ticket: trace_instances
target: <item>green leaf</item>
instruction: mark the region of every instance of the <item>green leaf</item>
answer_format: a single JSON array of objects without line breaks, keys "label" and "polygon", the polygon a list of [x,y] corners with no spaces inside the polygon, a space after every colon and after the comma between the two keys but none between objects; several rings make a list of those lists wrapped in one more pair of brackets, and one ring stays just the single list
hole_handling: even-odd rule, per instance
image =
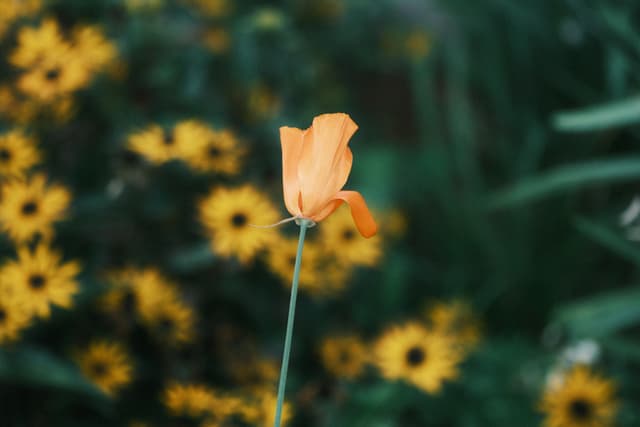
[{"label": "green leaf", "polygon": [[553,318],[553,323],[565,327],[572,338],[601,337],[609,335],[616,331],[640,322],[640,287],[636,286],[591,297],[584,300],[566,305],[557,311]]},{"label": "green leaf", "polygon": [[622,235],[612,230],[605,226],[596,223],[584,218],[578,218],[574,220],[574,226],[584,235],[633,263],[640,266],[640,250],[634,244],[630,242]]},{"label": "green leaf", "polygon": [[613,102],[576,111],[559,112],[554,114],[552,118],[552,124],[554,128],[559,131],[572,132],[579,132],[594,131],[640,123],[640,96],[636,96],[625,100]]},{"label": "green leaf", "polygon": [[534,177],[526,179],[512,186],[490,195],[488,199],[488,209],[491,210],[515,206],[531,202],[560,192],[572,190],[585,186],[600,183],[606,183],[628,181],[640,178],[640,157],[626,157],[600,160],[573,165],[560,166],[550,171]]},{"label": "green leaf", "polygon": [[0,349],[0,382],[16,383],[54,388],[80,392],[98,397],[104,396],[98,390],[85,379],[74,365],[58,358],[43,349],[32,347],[20,347],[11,349]]}]

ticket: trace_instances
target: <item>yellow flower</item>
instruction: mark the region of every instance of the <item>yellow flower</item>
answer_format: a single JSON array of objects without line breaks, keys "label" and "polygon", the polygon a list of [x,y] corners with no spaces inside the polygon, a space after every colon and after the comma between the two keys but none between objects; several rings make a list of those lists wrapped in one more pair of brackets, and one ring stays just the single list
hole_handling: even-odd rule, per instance
[{"label": "yellow flower", "polygon": [[17,287],[15,283],[8,283],[4,280],[0,280],[0,344],[12,341],[17,339],[21,330],[29,326],[32,317],[28,308],[26,298]]},{"label": "yellow flower", "polygon": [[232,353],[225,364],[230,374],[237,383],[250,388],[263,387],[270,386],[275,387],[279,378],[280,366],[279,362],[271,359],[261,358],[254,354],[244,354],[240,356],[236,353]]},{"label": "yellow flower", "polygon": [[240,168],[241,158],[244,153],[244,149],[240,148],[238,138],[229,130],[216,131],[202,124],[202,133],[199,133],[197,138],[192,139],[194,148],[185,154],[185,160],[189,166],[198,171],[207,172],[212,172],[230,175],[237,174]]},{"label": "yellow flower", "polygon": [[0,115],[15,123],[22,125],[27,125],[41,115],[51,119],[58,123],[64,123],[72,116],[74,103],[71,96],[64,96],[60,98],[56,98],[52,102],[45,104],[40,103],[37,99],[33,99],[22,94],[16,93],[10,86],[0,86]]},{"label": "yellow flower", "polygon": [[405,49],[409,57],[417,60],[425,58],[431,50],[431,44],[432,46],[431,37],[425,31],[421,30],[415,30],[407,35],[405,42]]},{"label": "yellow flower", "polygon": [[164,0],[125,0],[125,6],[129,12],[150,11],[154,11],[160,9],[164,4]]},{"label": "yellow flower", "polygon": [[41,317],[48,317],[50,313],[50,305],[55,305],[64,308],[70,308],[72,304],[72,298],[79,288],[76,279],[81,267],[78,262],[73,261],[65,263],[61,263],[61,256],[43,245],[38,245],[33,252],[23,247],[18,250],[18,259],[10,261],[0,268],[0,281],[8,286],[13,286],[15,291],[24,297],[26,306],[29,312]]},{"label": "yellow flower", "polygon": [[[269,248],[269,252],[267,258],[267,264],[270,270],[279,277],[284,285],[290,288],[296,259],[298,239],[280,238]],[[304,248],[299,280],[300,289],[309,291],[312,293],[322,291],[316,286],[320,279],[317,275],[322,274],[318,269],[321,253],[320,248],[313,242],[307,241]]]},{"label": "yellow flower", "polygon": [[248,96],[247,106],[250,119],[256,120],[263,120],[271,118],[277,114],[281,107],[281,101],[277,94],[267,86],[263,85],[255,85],[250,90]]},{"label": "yellow flower", "polygon": [[368,266],[373,266],[377,264],[382,254],[381,245],[381,240],[379,236],[375,236],[368,238],[362,237],[355,226],[350,213],[348,207],[342,206],[335,211],[332,215],[325,219],[321,227],[319,227],[320,233],[320,240],[325,246],[327,251],[336,254],[337,258],[346,264],[350,264]]},{"label": "yellow flower", "polygon": [[205,31],[202,37],[202,41],[205,47],[211,52],[216,55],[226,53],[230,46],[231,42],[231,38],[229,32],[225,28],[221,27],[215,27]]},{"label": "yellow flower", "polygon": [[164,129],[157,125],[152,125],[146,129],[132,134],[128,138],[128,149],[141,155],[154,164],[161,164],[176,159],[184,159],[192,156],[201,146],[205,144],[209,135],[209,130],[206,126],[199,122],[194,120],[181,121],[172,129]]},{"label": "yellow flower", "polygon": [[615,385],[613,381],[606,379],[595,373],[585,366],[578,365],[563,374],[562,379],[557,383],[553,384],[545,390],[540,405],[540,409],[547,414],[543,426],[548,427],[613,427],[618,405],[614,397],[615,391]]},{"label": "yellow flower", "polygon": [[150,309],[141,312],[142,319],[163,341],[171,343],[184,343],[192,340],[194,332],[194,314],[192,309],[182,302],[178,300],[169,300],[165,301],[160,301]]},{"label": "yellow flower", "polygon": [[89,83],[91,75],[83,60],[72,51],[66,51],[43,61],[21,75],[17,82],[17,86],[20,91],[42,103],[50,103],[59,98],[68,96],[73,92],[85,86]]},{"label": "yellow flower", "polygon": [[117,343],[106,341],[95,341],[90,344],[87,349],[81,352],[77,357],[77,362],[84,376],[97,386],[101,391],[110,396],[114,395],[123,387],[130,383],[132,379],[133,371],[132,364],[128,355],[123,346]]},{"label": "yellow flower", "polygon": [[188,342],[192,339],[194,331],[194,312],[181,299],[176,285],[154,268],[141,269],[126,268],[119,271],[112,272],[108,275],[107,280],[111,288],[102,298],[101,305],[103,309],[114,314],[122,312],[139,315],[141,321],[163,340],[172,343],[181,343]]},{"label": "yellow flower", "polygon": [[187,415],[193,417],[198,417],[214,411],[219,407],[219,400],[214,391],[208,387],[198,384],[187,384],[171,383],[165,387],[163,394],[163,403],[172,415]]},{"label": "yellow flower", "polygon": [[0,136],[0,175],[7,177],[23,177],[25,173],[35,165],[40,162],[41,156],[38,150],[34,139],[26,136],[21,130],[14,130]]},{"label": "yellow flower", "polygon": [[393,210],[385,214],[382,223],[382,230],[383,234],[387,235],[393,238],[398,238],[403,237],[406,233],[408,226],[408,222],[407,218],[405,214],[399,210]]},{"label": "yellow flower", "polygon": [[2,4],[3,8],[0,12],[0,36],[4,35],[8,27],[16,20],[22,17],[31,16],[40,10],[42,5],[40,0],[7,0]]},{"label": "yellow flower", "polygon": [[3,230],[7,232],[12,239],[19,243],[26,242],[38,233],[46,238],[50,238],[53,232],[52,227],[53,223],[63,219],[71,198],[70,194],[64,187],[57,185],[46,186],[46,178],[42,175],[36,175],[29,180],[15,180],[4,183],[0,188],[0,224]]},{"label": "yellow flower", "polygon": [[199,210],[200,220],[204,226],[211,241],[212,250],[219,255],[227,257],[235,256],[243,263],[247,263],[253,259],[259,251],[268,247],[277,237],[277,232],[272,229],[259,229],[251,225],[267,225],[275,223],[279,218],[278,212],[269,199],[251,186],[246,185],[235,189],[219,188],[215,189],[204,199],[199,204]]},{"label": "yellow flower", "polygon": [[52,19],[47,19],[42,22],[40,26],[35,28],[27,27],[22,28],[18,34],[18,47],[11,55],[9,60],[12,65],[21,68],[29,68],[40,65],[41,62],[54,59],[62,53],[68,52],[71,47],[69,43],[65,41],[62,35],[57,22]]},{"label": "yellow flower", "polygon": [[[245,421],[257,427],[273,427],[275,417],[277,398],[276,394],[269,390],[259,390],[248,400],[247,404],[238,410]],[[293,411],[291,405],[285,401],[282,410],[281,426],[286,426],[293,416]]]},{"label": "yellow flower", "polygon": [[410,383],[430,394],[437,393],[442,387],[444,381],[454,379],[459,375],[457,366],[461,359],[461,355],[448,337],[430,330],[420,324],[412,322],[404,325],[390,327],[376,342],[373,349],[374,363],[384,377],[394,380],[400,379]]},{"label": "yellow flower", "polygon": [[78,56],[80,60],[89,71],[94,72],[102,70],[114,63],[117,58],[118,54],[116,46],[106,38],[102,30],[96,26],[82,26],[74,29],[72,36],[74,55]]},{"label": "yellow flower", "polygon": [[464,352],[470,351],[477,345],[481,338],[481,334],[479,322],[472,309],[465,301],[455,300],[450,302],[437,302],[429,306],[426,312],[426,316],[433,329],[443,334],[448,336],[457,343]]},{"label": "yellow flower", "polygon": [[349,336],[331,337],[326,338],[322,341],[320,352],[322,363],[325,369],[336,377],[349,379],[352,380],[360,376],[364,369],[368,360],[367,354],[368,350],[362,340],[356,336],[348,335]]},{"label": "yellow flower", "polygon": [[201,13],[213,18],[222,18],[228,16],[231,12],[233,8],[233,4],[228,0],[188,0],[191,5],[199,9]]}]

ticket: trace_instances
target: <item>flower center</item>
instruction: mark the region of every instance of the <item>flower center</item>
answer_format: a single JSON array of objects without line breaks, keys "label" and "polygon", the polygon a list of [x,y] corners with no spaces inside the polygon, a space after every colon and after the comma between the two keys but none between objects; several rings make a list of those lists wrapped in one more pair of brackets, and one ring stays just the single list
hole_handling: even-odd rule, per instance
[{"label": "flower center", "polygon": [[6,311],[2,308],[0,308],[0,323],[4,322],[7,318],[7,314]]},{"label": "flower center", "polygon": [[247,217],[245,214],[241,213],[237,213],[232,216],[231,221],[232,225],[236,228],[240,228],[246,225],[247,221]]},{"label": "flower center", "polygon": [[570,412],[573,418],[580,420],[585,420],[590,418],[592,414],[593,409],[591,404],[585,400],[581,399],[578,399],[571,402],[570,407]]},{"label": "flower center", "polygon": [[21,210],[24,215],[32,215],[36,213],[38,209],[38,206],[36,202],[32,201],[25,202],[22,206]]},{"label": "flower center", "polygon": [[34,274],[29,277],[29,285],[32,289],[37,290],[41,289],[44,287],[45,283],[45,277],[39,274]]},{"label": "flower center", "polygon": [[350,354],[347,350],[341,350],[339,356],[339,361],[344,364],[348,363],[351,359]]},{"label": "flower center", "polygon": [[163,138],[163,143],[166,145],[171,145],[175,142],[173,133],[168,131],[165,131]]},{"label": "flower center", "polygon": [[11,152],[5,148],[1,148],[3,149],[0,149],[0,161],[5,162],[6,162],[11,159]]},{"label": "flower center", "polygon": [[46,71],[45,76],[46,79],[50,81],[53,81],[58,79],[60,75],[60,69],[56,68],[53,68]]},{"label": "flower center", "polygon": [[123,296],[121,301],[121,305],[124,312],[129,313],[133,312],[136,303],[136,299],[134,293],[130,291],[127,291]]},{"label": "flower center", "polygon": [[210,157],[215,158],[221,155],[222,153],[220,149],[216,147],[210,147],[208,151],[209,158]]},{"label": "flower center", "polygon": [[420,347],[415,346],[410,349],[406,354],[406,360],[409,365],[414,367],[419,365],[423,363],[426,357],[424,350]]},{"label": "flower center", "polygon": [[295,266],[296,258],[295,256],[290,256],[288,260],[290,265],[293,266]]},{"label": "flower center", "polygon": [[347,241],[348,241],[352,240],[355,236],[355,234],[353,230],[348,229],[348,230],[343,231],[342,236],[343,239]]},{"label": "flower center", "polygon": [[100,377],[104,376],[107,372],[108,367],[107,366],[104,362],[95,362],[91,367],[92,374],[96,377]]},{"label": "flower center", "polygon": [[174,328],[175,324],[173,320],[169,318],[165,317],[160,320],[158,324],[161,331],[165,333],[170,333]]}]

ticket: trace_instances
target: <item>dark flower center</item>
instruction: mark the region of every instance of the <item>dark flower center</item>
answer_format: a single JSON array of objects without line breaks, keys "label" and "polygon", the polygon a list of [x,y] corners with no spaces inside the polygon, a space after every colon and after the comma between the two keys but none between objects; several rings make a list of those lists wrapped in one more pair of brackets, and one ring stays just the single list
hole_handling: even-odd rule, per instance
[{"label": "dark flower center", "polygon": [[136,299],[134,293],[130,291],[127,291],[123,296],[121,301],[121,305],[124,312],[129,313],[133,313],[136,302]]},{"label": "dark flower center", "polygon": [[593,409],[591,404],[585,400],[581,399],[578,399],[571,402],[570,407],[570,412],[573,418],[580,420],[585,420],[590,418],[592,414]]},{"label": "dark flower center", "polygon": [[350,230],[345,230],[342,234],[342,238],[347,241],[348,241],[352,240],[355,236],[355,235],[354,231],[349,229]]},{"label": "dark flower center", "polygon": [[44,287],[45,283],[45,277],[39,274],[35,274],[29,277],[29,284],[32,289],[37,290],[41,289]]},{"label": "dark flower center", "polygon": [[7,314],[5,310],[1,308],[0,309],[0,323],[5,321],[7,317]]},{"label": "dark flower center", "polygon": [[215,147],[210,147],[208,151],[208,155],[213,158],[215,158],[221,155],[222,153],[222,152],[219,148]]},{"label": "dark flower center", "polygon": [[406,355],[406,359],[408,364],[415,367],[423,363],[426,357],[424,350],[420,347],[415,346],[411,348]]},{"label": "dark flower center", "polygon": [[339,355],[339,361],[344,364],[348,363],[351,359],[350,354],[347,350],[342,350]]},{"label": "dark flower center", "polygon": [[291,256],[288,261],[291,266],[295,266],[296,258],[295,256]]},{"label": "dark flower center", "polygon": [[0,161],[5,162],[11,159],[11,152],[5,148],[1,149],[0,150]]},{"label": "dark flower center", "polygon": [[95,362],[91,367],[92,372],[96,377],[100,377],[104,376],[107,372],[108,367],[107,366],[104,362]]},{"label": "dark flower center", "polygon": [[173,320],[169,318],[165,317],[159,321],[158,326],[159,324],[159,329],[164,332],[169,332],[174,329],[175,324]]},{"label": "dark flower center", "polygon": [[174,136],[172,132],[166,131],[164,134],[163,139],[163,143],[166,145],[172,145],[174,142]]},{"label": "dark flower center", "polygon": [[247,221],[247,217],[245,214],[241,213],[237,213],[232,216],[231,221],[232,225],[237,228],[240,228],[246,225]]},{"label": "dark flower center", "polygon": [[56,68],[52,68],[54,69],[49,69],[45,74],[45,78],[50,81],[52,81],[58,79],[60,75],[60,69]]},{"label": "dark flower center", "polygon": [[33,201],[30,201],[23,204],[21,210],[24,215],[31,215],[36,213],[38,209],[38,207],[37,203]]}]

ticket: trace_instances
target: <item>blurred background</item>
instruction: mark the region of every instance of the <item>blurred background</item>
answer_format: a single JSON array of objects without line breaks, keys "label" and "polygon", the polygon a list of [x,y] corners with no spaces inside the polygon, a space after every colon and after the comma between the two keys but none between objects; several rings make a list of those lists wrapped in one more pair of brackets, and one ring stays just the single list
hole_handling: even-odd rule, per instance
[{"label": "blurred background", "polygon": [[319,113],[346,112],[360,127],[351,141],[355,164],[346,187],[363,193],[380,227],[377,237],[367,240],[358,236],[345,208],[307,232],[285,412],[286,426],[377,427],[456,426],[634,427],[640,425],[640,289],[638,283],[640,224],[640,157],[633,149],[639,142],[640,3],[629,0],[550,0],[537,2],[434,0],[3,0],[0,6],[0,335],[0,426],[38,426],[272,426],[297,230],[292,222],[266,231],[248,225],[273,223],[288,216],[282,200],[279,126],[307,128]]}]

